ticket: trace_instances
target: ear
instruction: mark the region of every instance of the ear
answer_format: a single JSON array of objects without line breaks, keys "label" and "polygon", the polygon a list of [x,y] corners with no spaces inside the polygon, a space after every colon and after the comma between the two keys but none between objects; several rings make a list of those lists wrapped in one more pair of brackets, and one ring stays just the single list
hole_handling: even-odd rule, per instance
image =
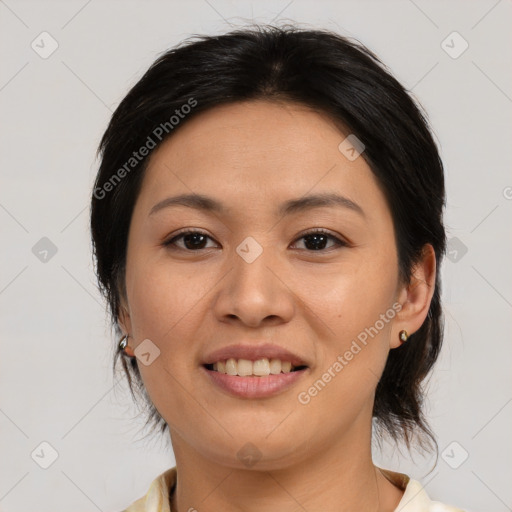
[{"label": "ear", "polygon": [[132,328],[131,317],[129,312],[129,308],[126,297],[121,293],[119,303],[119,311],[117,321],[120,328],[124,334],[132,334]]},{"label": "ear", "polygon": [[399,338],[399,332],[404,329],[410,335],[420,329],[427,316],[433,294],[435,289],[436,267],[436,261],[435,252],[431,244],[425,244],[422,250],[422,255],[420,260],[415,265],[413,269],[410,282],[403,285],[399,289],[397,301],[402,305],[402,309],[398,312],[393,326],[390,343],[390,348],[396,348],[401,345]]},{"label": "ear", "polygon": [[[119,312],[117,320],[119,326],[123,333],[124,334],[130,334],[132,331],[132,327],[130,314],[126,302],[123,297],[120,300]],[[128,344],[124,350],[125,354],[131,357],[135,355],[133,351],[133,347],[130,342],[131,336],[128,339]]]}]

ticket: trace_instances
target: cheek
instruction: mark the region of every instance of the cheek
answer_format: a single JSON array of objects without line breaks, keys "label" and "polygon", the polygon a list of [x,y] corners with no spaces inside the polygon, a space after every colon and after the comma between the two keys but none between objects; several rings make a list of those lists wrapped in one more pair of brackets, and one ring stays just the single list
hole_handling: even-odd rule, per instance
[{"label": "cheek", "polygon": [[164,258],[157,259],[142,256],[138,259],[139,263],[134,265],[131,272],[127,277],[128,298],[130,305],[132,321],[137,338],[153,336],[157,340],[167,341],[168,336],[174,330],[183,328],[187,323],[186,317],[193,311],[194,307],[206,294],[209,288],[209,280],[207,275],[202,279],[197,279],[197,270],[193,275],[183,267],[169,265]]},{"label": "cheek", "polygon": [[[376,323],[380,318],[380,314],[385,314],[393,305],[395,296],[397,276],[395,257],[393,253],[384,255],[380,258],[369,258],[366,254],[343,265],[338,266],[335,271],[324,274],[307,275],[303,276],[302,283],[298,284],[301,296],[307,306],[316,312],[326,324],[328,334],[337,347],[343,346],[349,338],[354,337]],[[387,322],[385,330],[390,326]]]},{"label": "cheek", "polygon": [[363,266],[361,271],[346,275],[339,275],[337,279],[330,281],[333,289],[313,297],[317,304],[308,303],[317,310],[328,327],[328,337],[323,340],[318,340],[316,350],[321,352],[318,362],[310,379],[299,391],[298,399],[300,410],[307,414],[304,420],[304,426],[308,423],[311,428],[317,428],[330,429],[333,436],[340,429],[348,428],[349,423],[364,409],[371,415],[371,406],[376,387],[383,371],[389,350],[389,334],[395,312],[392,308],[394,284],[391,276],[385,276],[388,281],[386,285],[381,281],[384,273],[378,272],[379,280],[370,270],[371,266]]},{"label": "cheek", "polygon": [[181,272],[166,265],[147,259],[144,265],[132,269],[130,286],[128,289],[133,331],[137,344],[148,338],[158,347],[159,355],[148,367],[138,361],[138,365],[144,386],[153,404],[168,424],[178,429],[184,411],[188,411],[189,421],[200,420],[204,422],[205,418],[195,417],[199,414],[190,398],[191,379],[197,369],[193,367],[193,359],[190,355],[196,350],[194,346],[196,338],[193,326],[200,322],[200,299],[206,294],[200,284]]},{"label": "cheek", "polygon": [[[317,342],[316,350],[321,352],[318,366],[315,370],[312,381],[321,380],[318,387],[323,390],[323,383],[328,382],[316,403],[325,405],[340,403],[353,404],[355,409],[372,396],[385,364],[388,355],[390,331],[396,311],[392,308],[394,302],[397,274],[395,253],[385,250],[378,253],[378,257],[373,257],[367,253],[337,268],[335,272],[321,278],[317,275],[314,280],[316,286],[308,286],[303,289],[303,297],[307,297],[306,303],[323,321],[328,328],[324,330],[326,337],[322,342]],[[312,283],[309,278],[304,282]],[[321,415],[321,407],[317,411]]]},{"label": "cheek", "polygon": [[182,382],[189,377],[193,362],[191,355],[197,348],[193,345],[197,343],[194,326],[201,323],[201,299],[206,300],[208,281],[195,279],[183,272],[157,261],[146,259],[144,264],[132,267],[127,275],[127,287],[133,334],[137,345],[148,338],[159,350],[159,357],[149,367],[139,363],[139,368],[145,384],[156,404],[158,393],[179,387],[172,377]]}]

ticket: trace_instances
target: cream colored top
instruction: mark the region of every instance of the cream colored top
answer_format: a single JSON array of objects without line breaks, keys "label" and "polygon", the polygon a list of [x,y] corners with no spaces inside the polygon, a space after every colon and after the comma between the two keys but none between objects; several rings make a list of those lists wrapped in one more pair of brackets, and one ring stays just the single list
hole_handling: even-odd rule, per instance
[{"label": "cream colored top", "polygon": [[[464,512],[463,510],[434,501],[430,500],[425,490],[419,482],[408,477],[407,475],[379,468],[386,478],[405,492],[395,512]],[[176,482],[176,466],[159,475],[152,483],[146,495],[135,502],[122,512],[172,512],[170,508],[169,497],[173,489]]]}]

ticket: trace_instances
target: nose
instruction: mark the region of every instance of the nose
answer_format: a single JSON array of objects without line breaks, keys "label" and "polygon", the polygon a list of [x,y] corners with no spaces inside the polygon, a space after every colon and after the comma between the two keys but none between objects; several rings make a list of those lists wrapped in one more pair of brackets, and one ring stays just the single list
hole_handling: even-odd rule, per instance
[{"label": "nose", "polygon": [[276,325],[289,322],[294,313],[294,294],[287,284],[286,273],[284,268],[276,263],[276,259],[272,257],[272,247],[265,247],[262,253],[253,261],[247,260],[234,251],[230,262],[232,266],[231,270],[221,282],[219,291],[215,298],[214,313],[221,322],[238,322],[253,328],[265,325]]}]

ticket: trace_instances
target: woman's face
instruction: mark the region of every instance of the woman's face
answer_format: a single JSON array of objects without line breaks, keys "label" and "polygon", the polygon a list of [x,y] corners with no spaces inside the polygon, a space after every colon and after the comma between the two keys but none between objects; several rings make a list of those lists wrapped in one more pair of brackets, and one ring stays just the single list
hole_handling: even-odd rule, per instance
[{"label": "woman's face", "polygon": [[[345,443],[358,432],[369,433],[374,393],[390,348],[399,345],[396,311],[400,310],[397,257],[392,219],[382,191],[365,160],[341,142],[346,138],[327,117],[297,105],[254,101],[218,107],[200,115],[178,129],[151,157],[131,221],[126,268],[127,304],[120,323],[131,336],[129,345],[138,350],[138,364],[149,395],[170,429],[173,442],[188,446],[210,460],[233,467],[244,467],[244,457],[251,454],[263,468],[283,467],[339,443]],[[292,353],[308,368],[292,375],[294,381],[281,388],[286,377],[227,376],[204,367],[213,352],[226,348],[229,352],[212,356],[224,360],[229,353],[247,360],[274,358],[269,344]],[[198,203],[164,202],[175,195],[204,195],[220,207],[214,210]],[[307,198],[330,194],[346,198],[324,204]],[[263,351],[233,352],[234,345]],[[262,383],[264,379],[272,379],[273,393]],[[178,237],[184,230],[201,234]],[[326,232],[315,236],[307,233],[320,229]],[[234,369],[248,367],[243,362]],[[265,360],[257,367],[266,369]]]}]

